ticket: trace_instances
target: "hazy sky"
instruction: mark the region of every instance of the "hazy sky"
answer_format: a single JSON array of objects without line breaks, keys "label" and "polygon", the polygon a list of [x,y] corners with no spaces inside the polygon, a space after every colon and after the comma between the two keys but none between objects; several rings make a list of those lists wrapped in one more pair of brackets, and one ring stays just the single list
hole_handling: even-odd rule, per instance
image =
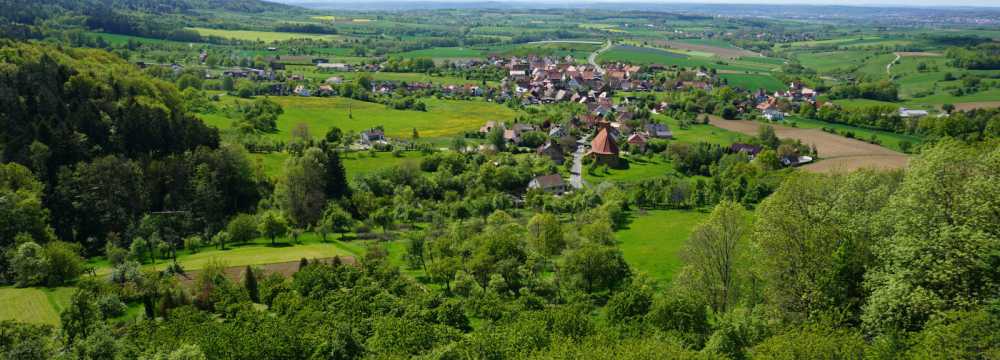
[{"label": "hazy sky", "polygon": [[[821,0],[817,1],[801,0],[670,0],[666,1],[644,0],[540,0],[539,3],[565,4],[570,3],[593,2],[616,2],[647,3],[708,3],[717,4],[721,3],[740,4],[795,4],[818,5],[845,5],[868,6],[884,5],[901,6],[983,6],[1000,7],[1000,0]],[[504,0],[383,0],[390,2],[399,2],[403,1],[410,2],[428,1],[437,2],[481,2],[485,1],[504,2]],[[294,2],[301,3],[312,2],[321,3],[326,2],[330,3],[345,2],[345,0],[270,0],[280,2]],[[383,2],[379,0],[365,0],[372,2]],[[516,0],[513,2],[522,2],[525,0]]]}]

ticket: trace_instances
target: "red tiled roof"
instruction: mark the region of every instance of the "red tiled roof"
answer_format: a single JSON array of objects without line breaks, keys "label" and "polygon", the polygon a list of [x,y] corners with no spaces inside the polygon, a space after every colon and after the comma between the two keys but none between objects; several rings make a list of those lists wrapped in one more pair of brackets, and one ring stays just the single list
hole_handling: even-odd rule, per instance
[{"label": "red tiled roof", "polygon": [[610,134],[607,125],[601,127],[597,134],[593,139],[591,143],[591,148],[590,152],[592,153],[604,155],[616,155],[620,152],[613,138]]}]

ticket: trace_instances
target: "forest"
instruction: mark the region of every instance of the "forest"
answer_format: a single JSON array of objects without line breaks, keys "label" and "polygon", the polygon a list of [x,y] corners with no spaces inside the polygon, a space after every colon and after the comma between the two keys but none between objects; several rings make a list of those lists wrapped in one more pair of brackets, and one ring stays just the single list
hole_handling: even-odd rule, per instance
[{"label": "forest", "polygon": [[[350,19],[309,23],[318,11],[256,1],[57,1],[38,6],[4,0],[0,60],[0,359],[1000,359],[1000,109],[948,107],[915,119],[900,116],[901,81],[830,81],[820,101],[769,98],[769,91],[731,86],[719,74],[760,76],[739,70],[790,67],[782,58],[701,60],[690,51],[672,58],[694,63],[628,71],[643,88],[581,87],[595,102],[531,102],[506,80],[511,72],[484,60],[403,56],[402,51],[455,47],[479,35],[519,56],[556,64],[576,47],[538,43],[540,57],[522,42],[606,36],[609,49],[616,32],[598,29],[635,21],[677,21],[738,31],[736,43],[767,51],[804,41],[793,29],[751,35],[779,25],[769,20],[739,19],[719,26],[711,16],[581,10],[574,19],[601,23],[597,27],[549,26],[478,11],[500,36],[418,22],[422,16],[449,22],[465,14],[458,10],[426,11],[410,18],[395,12],[349,13]],[[827,171],[797,163],[851,158],[810,140],[832,138],[851,151],[867,146],[904,159],[903,166]],[[986,70],[997,49],[990,43],[963,44],[957,37],[935,65]],[[334,40],[254,40],[203,36],[191,29],[213,23],[213,30],[339,36]],[[605,163],[585,150],[600,133],[621,132],[619,163]],[[903,154],[855,139],[853,133],[910,136]],[[349,71],[323,71],[305,54],[317,54],[358,67]],[[716,52],[726,43],[714,33],[685,44]],[[781,73],[775,83],[817,80],[813,73]],[[786,120],[764,118],[754,99],[773,105]],[[23,321],[53,304],[53,321]],[[369,37],[368,22],[401,23]],[[598,59],[602,42],[575,44]],[[649,249],[634,244],[638,233],[656,240]],[[551,175],[560,179],[557,191],[539,182]],[[226,28],[257,16],[252,28]],[[682,232],[677,224],[682,216],[695,220]],[[628,64],[603,62],[610,69],[626,69]],[[638,40],[615,39],[638,50]],[[581,59],[562,68],[590,66]],[[856,107],[845,101],[879,101]],[[41,297],[20,299],[29,290]]]}]

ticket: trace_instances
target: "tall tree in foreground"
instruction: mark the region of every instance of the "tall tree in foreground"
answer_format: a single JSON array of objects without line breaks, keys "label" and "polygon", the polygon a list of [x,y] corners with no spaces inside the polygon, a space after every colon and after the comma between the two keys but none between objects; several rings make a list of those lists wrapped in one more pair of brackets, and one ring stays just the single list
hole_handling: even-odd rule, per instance
[{"label": "tall tree in foreground", "polygon": [[681,254],[686,266],[678,277],[677,284],[686,292],[690,293],[703,302],[711,305],[714,310],[724,312],[739,301],[742,295],[749,285],[754,280],[750,278],[748,258],[750,249],[747,237],[751,231],[746,210],[739,204],[729,201],[723,201],[716,206],[711,215],[705,222],[696,227],[684,247]]},{"label": "tall tree in foreground", "polygon": [[863,287],[865,272],[873,262],[871,250],[873,244],[886,230],[878,221],[882,209],[898,186],[899,173],[861,171],[845,175],[829,175],[802,173],[791,176],[768,198],[758,208],[752,238],[755,248],[754,269],[764,282],[763,291],[769,302],[777,306],[790,318],[800,318],[825,313],[835,313],[847,316],[845,320],[856,323],[867,294]]},{"label": "tall tree in foreground", "polygon": [[875,251],[878,261],[868,277],[866,285],[872,292],[871,299],[865,308],[864,321],[871,331],[917,330],[935,315],[950,310],[966,309],[995,301],[1000,293],[1000,183],[1000,149],[986,145],[968,146],[956,142],[946,141],[924,152],[911,163],[901,187],[882,215],[893,233],[877,244]]}]

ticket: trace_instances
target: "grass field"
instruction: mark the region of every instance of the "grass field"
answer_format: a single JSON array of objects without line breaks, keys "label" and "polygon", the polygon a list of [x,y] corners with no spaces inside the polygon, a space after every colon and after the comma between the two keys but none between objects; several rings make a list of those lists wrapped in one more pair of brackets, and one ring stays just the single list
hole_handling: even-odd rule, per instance
[{"label": "grass field", "polygon": [[590,185],[595,185],[605,181],[628,182],[660,177],[673,173],[677,173],[670,162],[657,155],[650,158],[635,156],[628,156],[622,157],[628,160],[629,165],[629,169],[609,169],[607,174],[597,169],[592,175],[585,167],[583,173],[585,179]]},{"label": "grass field", "polygon": [[480,58],[484,56],[481,51],[470,48],[460,47],[436,47],[432,48],[410,51],[397,54],[397,56],[405,58],[428,58],[437,59],[460,58]]},{"label": "grass field", "polygon": [[694,211],[672,210],[653,210],[646,213],[636,215],[625,229],[621,230],[616,233],[620,248],[626,260],[634,269],[646,274],[658,282],[662,286],[667,284],[678,269],[682,266],[679,253],[694,227],[707,218],[708,214]]},{"label": "grass field", "polygon": [[727,81],[730,86],[751,90],[751,91],[762,88],[771,91],[785,90],[786,88],[785,84],[773,76],[762,74],[720,74],[719,76]]},{"label": "grass field", "polygon": [[566,43],[553,42],[551,43],[533,43],[495,46],[479,49],[484,54],[502,56],[506,57],[511,56],[521,56],[534,55],[559,57],[572,56],[578,61],[585,61],[589,54],[601,47],[601,44],[579,43],[566,42]]},{"label": "grass field", "polygon": [[[389,109],[385,105],[338,97],[270,97],[270,99],[282,105],[285,113],[278,118],[278,132],[268,135],[274,139],[289,140],[291,130],[301,123],[308,125],[311,133],[317,136],[324,134],[334,125],[346,132],[358,132],[382,125],[389,137],[410,139],[412,131],[415,127],[421,137],[444,137],[457,135],[467,131],[477,129],[488,120],[505,121],[514,118],[516,112],[504,106],[483,101],[442,100],[431,98],[420,99],[427,105],[427,112]],[[226,130],[232,126],[232,120],[220,114],[201,114],[207,124]]]},{"label": "grass field", "polygon": [[193,27],[187,29],[196,31],[202,36],[213,36],[240,40],[261,41],[267,42],[280,41],[295,39],[334,40],[341,38],[337,35],[294,33],[242,30],[230,30]]},{"label": "grass field", "polygon": [[704,124],[697,124],[691,125],[686,129],[681,128],[678,120],[672,118],[664,115],[653,115],[658,119],[669,127],[673,134],[675,141],[690,143],[705,142],[727,146],[732,143],[742,140],[747,137],[739,133]]},{"label": "grass field", "polygon": [[58,326],[60,321],[59,314],[69,303],[75,288],[70,287],[48,288],[24,288],[2,287],[0,291],[0,320],[13,320],[22,322]]},{"label": "grass field", "polygon": [[[300,236],[301,244],[291,244],[288,237],[278,239],[277,246],[271,246],[269,239],[260,238],[242,245],[229,244],[227,250],[222,250],[209,246],[196,253],[183,250],[178,252],[178,263],[186,270],[196,270],[204,268],[209,261],[218,260],[229,266],[241,266],[296,261],[302,258],[327,258],[335,256],[356,256],[361,250],[354,244],[337,241],[339,235],[328,235],[328,242],[321,242],[318,234],[312,233],[306,233]],[[105,260],[97,259],[92,263],[97,269],[97,275],[109,274],[111,270],[110,266]],[[161,270],[166,268],[170,261],[160,259],[154,264],[145,264],[143,268]]]},{"label": "grass field", "polygon": [[[379,152],[375,153],[375,157],[370,157],[367,152],[361,153],[345,153],[341,157],[346,172],[349,178],[408,163],[418,165],[423,156],[421,152],[414,151],[403,152],[403,157],[396,157],[390,153],[386,152]],[[277,178],[284,172],[284,163],[289,158],[289,153],[279,152],[275,152],[264,154],[251,154],[252,161],[261,165],[265,174],[272,178]]]}]

